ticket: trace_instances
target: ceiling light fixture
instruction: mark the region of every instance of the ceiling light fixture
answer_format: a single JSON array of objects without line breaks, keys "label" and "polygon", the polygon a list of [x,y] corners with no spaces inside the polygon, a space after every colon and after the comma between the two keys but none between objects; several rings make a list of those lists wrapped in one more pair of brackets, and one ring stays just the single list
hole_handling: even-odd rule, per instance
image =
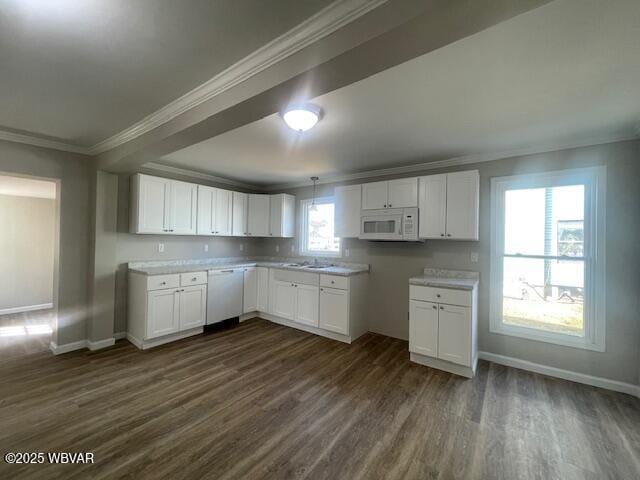
[{"label": "ceiling light fixture", "polygon": [[305,104],[289,105],[282,116],[286,124],[292,129],[298,132],[304,132],[314,127],[320,118],[321,110],[319,106],[309,103],[303,103]]}]

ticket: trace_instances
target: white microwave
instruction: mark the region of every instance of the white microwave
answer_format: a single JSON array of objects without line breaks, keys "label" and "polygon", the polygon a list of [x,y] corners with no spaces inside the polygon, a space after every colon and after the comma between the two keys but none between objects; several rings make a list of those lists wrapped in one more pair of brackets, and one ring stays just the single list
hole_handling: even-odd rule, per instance
[{"label": "white microwave", "polygon": [[396,241],[418,241],[418,208],[398,208],[396,209],[389,209],[371,210],[363,211],[361,215],[360,232],[359,238],[369,240]]}]

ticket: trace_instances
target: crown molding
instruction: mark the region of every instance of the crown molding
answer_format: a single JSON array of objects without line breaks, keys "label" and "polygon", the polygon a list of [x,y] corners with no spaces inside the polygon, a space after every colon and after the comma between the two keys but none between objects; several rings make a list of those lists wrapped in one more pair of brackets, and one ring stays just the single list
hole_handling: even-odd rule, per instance
[{"label": "crown molding", "polygon": [[301,50],[369,12],[388,0],[339,0],[332,3],[311,17],[226,69],[206,82],[124,130],[94,145],[88,149],[91,155],[99,154],[114,148],[140,136],[159,126],[164,124],[183,113],[196,107]]},{"label": "crown molding", "polygon": [[197,180],[204,180],[212,182],[255,191],[263,191],[264,187],[245,183],[203,172],[152,162],[149,162],[142,165],[141,168],[146,170],[174,175],[178,175]]},{"label": "crown molding", "polygon": [[[407,174],[462,165],[481,163],[508,158],[546,153],[577,148],[634,140],[638,140],[640,134],[596,139],[593,138],[582,142],[568,144],[553,144],[543,147],[539,146],[482,154],[474,154],[429,162],[350,173],[330,175],[319,179],[316,184],[326,184],[402,174]],[[309,181],[305,181],[284,183],[266,186],[264,190],[271,191],[310,186]]]},{"label": "crown molding", "polygon": [[87,155],[91,154],[87,148],[53,140],[30,135],[22,134],[0,130],[0,140],[18,143],[51,149],[73,153]]}]

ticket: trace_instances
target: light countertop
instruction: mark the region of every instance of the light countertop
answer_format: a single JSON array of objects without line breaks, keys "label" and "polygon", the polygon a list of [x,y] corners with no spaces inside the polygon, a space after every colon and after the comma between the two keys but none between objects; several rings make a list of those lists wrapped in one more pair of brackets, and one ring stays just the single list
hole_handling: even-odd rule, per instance
[{"label": "light countertop", "polygon": [[473,290],[479,285],[479,273],[477,272],[448,270],[425,268],[422,275],[413,277],[409,279],[409,285],[427,286],[439,288],[448,288],[468,290]]}]

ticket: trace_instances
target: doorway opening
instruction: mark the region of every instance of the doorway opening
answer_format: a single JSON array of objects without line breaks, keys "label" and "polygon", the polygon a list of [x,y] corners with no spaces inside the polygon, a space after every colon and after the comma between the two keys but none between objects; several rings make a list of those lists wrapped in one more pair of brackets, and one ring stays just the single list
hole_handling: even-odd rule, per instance
[{"label": "doorway opening", "polygon": [[0,360],[48,350],[57,326],[59,226],[59,181],[48,179],[0,173],[0,261]]}]

